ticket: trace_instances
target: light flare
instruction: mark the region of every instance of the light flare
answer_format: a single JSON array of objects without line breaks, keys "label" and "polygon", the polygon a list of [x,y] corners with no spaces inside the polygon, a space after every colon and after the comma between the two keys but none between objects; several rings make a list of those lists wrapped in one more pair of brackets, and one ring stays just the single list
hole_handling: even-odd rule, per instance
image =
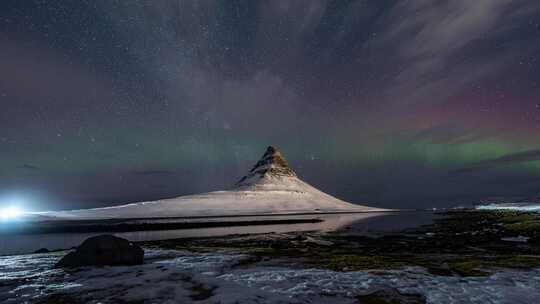
[{"label": "light flare", "polygon": [[10,207],[0,210],[0,219],[5,220],[10,220],[15,219],[21,216],[23,213],[19,208],[15,207]]}]

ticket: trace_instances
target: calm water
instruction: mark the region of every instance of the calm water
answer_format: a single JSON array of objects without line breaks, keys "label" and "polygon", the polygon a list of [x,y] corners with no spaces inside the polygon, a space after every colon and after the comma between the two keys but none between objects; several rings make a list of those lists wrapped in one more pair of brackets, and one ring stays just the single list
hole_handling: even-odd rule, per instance
[{"label": "calm water", "polygon": [[[431,223],[437,215],[430,212],[394,212],[390,213],[367,213],[345,214],[272,216],[257,216],[234,218],[234,220],[300,219],[321,218],[324,222],[314,223],[267,225],[189,229],[152,231],[142,231],[115,233],[115,235],[134,241],[160,240],[193,237],[223,236],[233,234],[280,233],[302,231],[311,231],[330,232],[335,231],[347,233],[367,235],[395,233],[405,229]],[[29,253],[41,248],[46,248],[50,250],[70,248],[79,245],[85,238],[104,233],[57,233],[55,234],[8,235],[0,235],[0,255],[7,255]],[[213,218],[211,219],[197,219],[191,221],[231,221],[231,218]],[[190,220],[183,219],[180,221],[185,222]]]}]

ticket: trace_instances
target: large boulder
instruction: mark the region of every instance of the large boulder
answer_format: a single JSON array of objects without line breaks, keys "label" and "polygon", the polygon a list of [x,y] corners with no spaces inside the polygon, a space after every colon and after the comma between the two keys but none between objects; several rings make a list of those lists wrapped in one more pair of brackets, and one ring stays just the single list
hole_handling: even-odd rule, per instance
[{"label": "large boulder", "polygon": [[46,248],[41,248],[33,252],[36,254],[40,254],[47,253],[51,252]]},{"label": "large boulder", "polygon": [[84,266],[103,266],[107,265],[111,266],[120,265],[135,265],[143,263],[144,255],[144,251],[140,246],[136,245],[125,239],[110,235],[100,235],[86,239],[75,251],[69,253],[60,260],[55,266],[55,268],[72,268]]}]

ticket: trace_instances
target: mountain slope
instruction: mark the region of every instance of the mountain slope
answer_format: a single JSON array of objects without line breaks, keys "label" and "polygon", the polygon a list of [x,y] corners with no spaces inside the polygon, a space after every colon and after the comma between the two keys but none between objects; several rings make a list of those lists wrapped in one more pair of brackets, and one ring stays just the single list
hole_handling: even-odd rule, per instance
[{"label": "mountain slope", "polygon": [[206,216],[251,215],[323,212],[352,212],[385,211],[381,209],[351,204],[340,200],[317,189],[299,179],[281,153],[275,147],[268,147],[264,155],[249,172],[248,174],[238,181],[233,189],[226,191],[219,191],[168,199],[102,208],[42,213],[42,215],[66,219],[129,218],[175,217]]}]

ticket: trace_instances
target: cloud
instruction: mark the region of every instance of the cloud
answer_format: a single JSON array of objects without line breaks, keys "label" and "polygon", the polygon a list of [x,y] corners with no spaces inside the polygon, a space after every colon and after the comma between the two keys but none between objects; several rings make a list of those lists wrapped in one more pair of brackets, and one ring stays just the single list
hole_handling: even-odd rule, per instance
[{"label": "cloud", "polygon": [[460,173],[466,173],[481,170],[494,168],[500,166],[517,164],[535,161],[540,161],[540,149],[524,151],[506,155],[501,157],[489,160],[478,162],[467,167],[455,171],[453,172]]},{"label": "cloud", "polygon": [[[162,99],[178,104],[175,115],[190,120],[203,108],[205,116],[218,120],[230,120],[229,113],[212,105],[221,102],[233,105],[248,89],[258,75],[265,74],[282,81],[283,92],[306,94],[302,101],[307,107],[317,104],[332,106],[331,111],[346,117],[353,112],[354,117],[387,116],[378,112],[373,113],[364,103],[371,103],[383,112],[411,111],[410,104],[440,103],[461,92],[468,86],[498,75],[508,68],[516,55],[530,53],[531,47],[516,43],[499,50],[493,48],[498,39],[503,39],[519,24],[540,11],[540,6],[529,1],[485,0],[425,1],[380,1],[376,2],[286,1],[276,1],[219,3],[210,1],[198,1],[162,2],[143,5],[123,5],[112,9],[106,1],[101,9],[114,20],[113,28],[119,37],[124,35],[128,50],[158,87],[148,86],[148,90],[155,91]],[[264,85],[260,92],[255,89],[247,93],[252,99],[251,104],[265,106],[267,90]],[[314,117],[312,111],[300,115],[310,120],[321,119],[329,115],[328,110]],[[236,125],[244,119],[238,115],[240,121],[219,121],[217,125]],[[345,86],[354,91],[350,97],[339,98],[347,95],[340,86]],[[276,106],[270,113],[278,114]],[[135,22],[123,22],[127,17]],[[145,39],[130,39],[134,35]],[[261,87],[261,83],[255,83],[254,88]]]},{"label": "cloud", "polygon": [[23,165],[17,167],[19,168],[33,171],[40,170],[42,169],[38,167],[33,165],[27,164],[25,164]]},{"label": "cloud", "polygon": [[432,144],[457,144],[468,143],[484,139],[495,136],[494,134],[490,134],[476,130],[472,131],[465,127],[454,124],[443,124],[432,127],[423,129],[416,133],[411,140],[414,142],[419,141],[426,141]]},{"label": "cloud", "polygon": [[532,150],[515,153],[507,155],[491,160],[486,161],[484,162],[478,163],[478,165],[489,166],[503,165],[510,164],[527,162],[540,160],[540,149],[536,150]]},{"label": "cloud", "polygon": [[[538,78],[536,63],[516,69],[521,58],[532,58],[540,49],[540,41],[535,23],[540,10],[540,1],[481,0],[339,1],[314,0],[238,1],[148,1],[114,2],[102,0],[62,7],[60,15],[49,9],[45,15],[25,4],[16,9],[28,16],[12,26],[14,38],[5,35],[0,53],[0,98],[8,103],[0,114],[0,125],[7,143],[0,152],[6,164],[26,164],[32,152],[48,168],[65,155],[88,154],[94,157],[69,166],[74,173],[89,169],[103,172],[106,165],[114,172],[121,167],[126,177],[142,182],[118,188],[117,174],[112,174],[106,190],[115,195],[133,197],[133,191],[150,191],[138,186],[153,178],[168,185],[170,194],[181,185],[186,193],[205,191],[229,181],[260,148],[270,142],[287,147],[298,156],[310,151],[337,165],[324,167],[320,176],[334,176],[349,166],[352,173],[342,179],[349,182],[354,172],[364,169],[362,165],[379,158],[381,176],[377,181],[382,187],[410,182],[412,186],[401,186],[413,196],[425,194],[424,180],[439,183],[439,172],[426,163],[426,168],[417,168],[414,160],[426,157],[414,144],[441,144],[445,158],[461,160],[462,149],[450,146],[478,142],[471,154],[490,152],[490,145],[482,145],[486,138],[509,149],[528,146],[529,151],[474,164],[462,170],[476,170],[537,160],[535,134],[528,124],[519,130],[516,118],[524,112],[527,101],[514,92]],[[482,179],[457,176],[455,184],[431,188],[440,196],[478,185]],[[198,169],[181,183],[170,178],[168,171],[155,170],[171,164]],[[65,180],[94,181],[95,187],[84,187],[89,196],[104,184],[101,177],[73,179],[70,174]],[[500,92],[506,96],[498,110],[490,97]],[[369,187],[351,187],[351,195],[362,195]],[[321,170],[315,162],[305,163],[305,172]],[[329,189],[342,187],[343,181],[328,179]],[[477,112],[482,103],[494,105],[493,111]],[[52,17],[60,23],[55,27],[44,26]],[[57,183],[58,193],[67,188],[63,180]],[[79,11],[89,17],[74,23]],[[21,166],[16,173],[23,174],[33,168]],[[530,86],[523,94],[538,95]],[[156,167],[132,168],[137,163]],[[479,175],[483,178],[499,178],[491,174]],[[54,145],[40,145],[41,141],[59,143]],[[69,131],[79,136],[74,142]],[[11,176],[2,175],[3,180],[12,180]]]},{"label": "cloud", "polygon": [[393,104],[405,104],[443,101],[448,97],[460,92],[466,86],[493,76],[508,68],[513,58],[531,52],[531,48],[518,43],[495,50],[497,40],[509,39],[505,37],[523,20],[539,12],[540,7],[528,1],[457,0],[455,1],[399,1],[379,23],[379,32],[370,47],[381,50],[388,58],[390,69],[394,77],[390,79],[387,94],[388,100],[399,100]]}]

